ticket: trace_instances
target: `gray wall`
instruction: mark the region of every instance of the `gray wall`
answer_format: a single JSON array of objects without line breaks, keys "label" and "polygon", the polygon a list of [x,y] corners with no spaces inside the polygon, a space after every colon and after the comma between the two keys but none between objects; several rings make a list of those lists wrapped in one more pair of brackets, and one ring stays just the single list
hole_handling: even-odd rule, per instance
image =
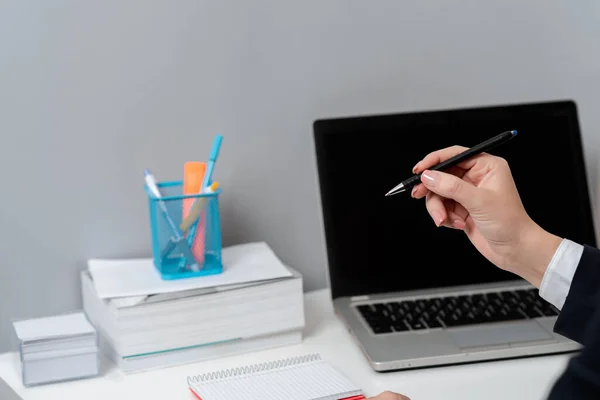
[{"label": "gray wall", "polygon": [[318,117],[568,98],[578,101],[591,180],[595,189],[597,156],[600,148],[600,7],[596,0],[401,1],[246,1],[152,0],[136,1],[0,0],[0,172],[2,177],[0,219],[0,352],[9,348],[10,319],[62,312],[80,307],[78,272],[90,257],[148,256],[149,252],[147,213],[141,171],[148,166],[162,179],[180,178],[183,161],[206,158],[214,133],[225,137],[215,176],[226,190],[222,205],[225,244],[265,239],[283,260],[305,273],[307,290],[326,286],[325,257],[310,123]]}]

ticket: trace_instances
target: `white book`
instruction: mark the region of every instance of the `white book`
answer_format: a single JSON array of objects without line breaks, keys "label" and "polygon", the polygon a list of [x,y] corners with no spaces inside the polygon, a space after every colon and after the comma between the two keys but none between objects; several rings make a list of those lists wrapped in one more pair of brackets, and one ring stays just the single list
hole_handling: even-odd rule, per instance
[{"label": "white book", "polygon": [[142,372],[162,368],[198,362],[237,355],[274,348],[294,345],[302,343],[302,331],[297,331],[286,332],[270,335],[215,344],[208,346],[201,346],[130,357],[122,357],[101,337],[100,344],[102,353],[119,367],[126,374]]},{"label": "white book", "polygon": [[84,308],[89,318],[118,354],[122,356],[132,356],[180,348],[255,337],[304,328],[304,314],[301,276],[294,271],[292,278],[285,279],[230,291],[120,309],[110,307],[107,300],[99,299],[95,292],[91,278],[86,271],[82,271],[81,277]]},{"label": "white book", "polygon": [[262,284],[270,280],[265,280],[263,281],[258,281],[241,284],[228,285],[186,290],[177,292],[163,293],[148,295],[118,297],[108,299],[108,302],[111,307],[116,309],[123,308],[133,307],[145,304],[149,304],[166,301],[215,293],[229,290],[233,290]]}]

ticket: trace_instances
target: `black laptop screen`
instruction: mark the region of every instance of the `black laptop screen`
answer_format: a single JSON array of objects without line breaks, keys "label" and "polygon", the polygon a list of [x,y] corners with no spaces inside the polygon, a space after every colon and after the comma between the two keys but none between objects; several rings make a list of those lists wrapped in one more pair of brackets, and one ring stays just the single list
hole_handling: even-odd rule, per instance
[{"label": "black laptop screen", "polygon": [[463,232],[436,227],[426,211],[424,201],[412,199],[408,193],[387,197],[383,194],[411,175],[412,166],[429,152],[456,144],[472,146],[506,130],[518,130],[516,138],[491,152],[507,159],[526,209],[533,219],[547,230],[580,243],[596,245],[575,104],[571,102],[548,103],[432,112],[330,119],[315,121],[314,131],[332,297],[349,296],[512,280],[519,278],[493,266],[474,249]]}]

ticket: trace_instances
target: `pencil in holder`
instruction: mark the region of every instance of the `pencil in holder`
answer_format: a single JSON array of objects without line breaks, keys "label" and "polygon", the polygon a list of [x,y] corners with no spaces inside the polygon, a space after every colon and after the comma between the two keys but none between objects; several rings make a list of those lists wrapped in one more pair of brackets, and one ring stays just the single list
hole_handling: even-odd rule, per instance
[{"label": "pencil in holder", "polygon": [[[162,197],[157,199],[146,187],[148,198],[151,234],[153,258],[155,266],[163,280],[169,280],[218,274],[223,271],[221,254],[222,248],[219,209],[219,202],[220,188],[213,193],[207,193],[192,195],[183,195],[183,181],[170,181],[157,184]],[[189,214],[193,214],[194,220],[190,220]],[[190,208],[190,199],[194,202]],[[195,225],[195,229],[189,228]]]}]

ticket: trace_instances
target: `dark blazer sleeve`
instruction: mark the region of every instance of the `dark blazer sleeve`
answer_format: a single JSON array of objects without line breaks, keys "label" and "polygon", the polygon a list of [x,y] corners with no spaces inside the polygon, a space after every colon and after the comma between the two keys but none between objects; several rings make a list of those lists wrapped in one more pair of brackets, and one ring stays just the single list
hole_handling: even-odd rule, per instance
[{"label": "dark blazer sleeve", "polygon": [[558,318],[554,328],[555,332],[575,341],[582,344],[587,328],[599,306],[597,299],[600,299],[600,250],[589,246],[584,246],[584,250],[575,273],[566,299]]},{"label": "dark blazer sleeve", "polygon": [[549,400],[584,399],[600,399],[600,250],[585,246],[583,254],[575,274],[566,300],[555,326],[555,331],[582,344],[584,349],[569,361],[567,368],[555,384],[549,396]]}]

